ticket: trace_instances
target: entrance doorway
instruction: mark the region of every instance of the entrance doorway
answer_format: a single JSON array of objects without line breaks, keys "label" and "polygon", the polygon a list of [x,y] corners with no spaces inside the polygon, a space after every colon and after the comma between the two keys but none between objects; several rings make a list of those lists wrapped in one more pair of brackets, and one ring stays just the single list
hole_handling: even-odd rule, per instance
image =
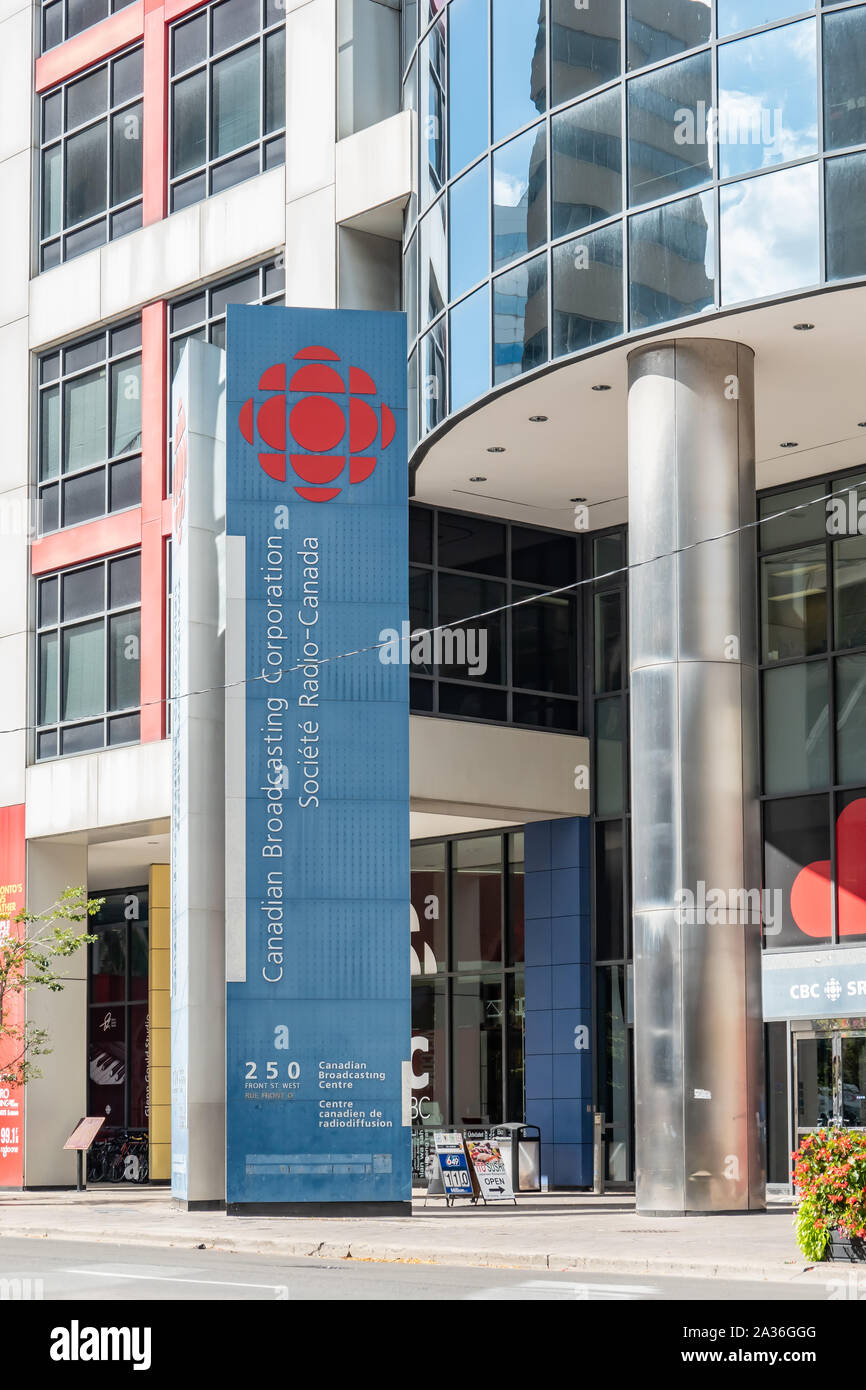
[{"label": "entrance doorway", "polygon": [[827,1126],[866,1128],[866,1028],[822,1027],[818,1026],[794,1032],[794,1074],[796,1133],[797,1147],[806,1133]]}]

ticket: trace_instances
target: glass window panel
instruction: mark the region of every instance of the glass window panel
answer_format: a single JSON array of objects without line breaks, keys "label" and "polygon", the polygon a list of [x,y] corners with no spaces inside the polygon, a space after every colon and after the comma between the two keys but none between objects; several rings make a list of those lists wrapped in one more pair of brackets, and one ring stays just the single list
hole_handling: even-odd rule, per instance
[{"label": "glass window panel", "polygon": [[866,154],[856,154],[826,161],[826,276],[830,280],[866,275]]},{"label": "glass window panel", "polygon": [[788,1070],[789,1044],[787,1023],[782,1021],[768,1023],[764,1026],[766,1067],[767,1101],[767,1181],[787,1185],[790,1180],[790,1141],[788,1136],[789,1118],[789,1089]]},{"label": "glass window panel", "polygon": [[67,37],[70,38],[97,23],[108,15],[108,5],[107,0],[66,0],[67,18]]},{"label": "glass window panel", "polygon": [[807,20],[721,46],[719,50],[719,159],[722,178],[740,175],[755,169],[790,161],[818,151],[816,28],[814,20]]},{"label": "glass window panel", "polygon": [[623,590],[616,589],[594,594],[595,684],[596,693],[612,692],[623,688],[625,672],[625,595]]},{"label": "glass window panel", "polygon": [[837,749],[837,780],[842,783],[858,783],[866,781],[866,655],[859,654],[839,658],[836,663],[836,727]]},{"label": "glass window panel", "polygon": [[[836,826],[836,862],[838,915],[837,920],[840,944],[866,939],[866,933],[863,926],[866,915],[866,858],[861,849],[866,832],[866,790],[861,789],[839,795],[836,800],[837,821]],[[847,1078],[845,1074],[845,1040],[842,1039],[843,1103],[847,1107],[849,1097],[845,1095]],[[863,755],[861,746],[859,760],[862,766]],[[857,1090],[862,1092],[866,1088],[858,1086]],[[854,658],[846,658],[846,663]]]},{"label": "glass window panel", "polygon": [[866,69],[866,5],[824,16],[823,47],[824,98],[824,149],[837,149],[866,143],[866,95],[863,84],[863,74]]},{"label": "glass window panel", "polygon": [[64,438],[63,471],[69,472],[106,458],[106,423],[105,368],[100,369],[64,383]]},{"label": "glass window panel", "polygon": [[842,648],[866,645],[866,537],[858,535],[835,542],[833,559],[834,577],[834,598],[836,637],[836,646]]},{"label": "glass window panel", "polygon": [[141,358],[136,357],[111,365],[112,455],[120,454],[139,449],[141,445]]},{"label": "glass window panel", "polygon": [[175,84],[172,93],[173,115],[172,150],[172,171],[174,175],[182,174],[204,163],[207,157],[206,144],[206,74],[203,70]]},{"label": "glass window panel", "polygon": [[443,843],[413,845],[411,851],[411,876],[412,934],[411,945],[415,955],[412,962],[412,974],[427,975],[445,972],[448,968],[448,915],[446,861],[446,847]]},{"label": "glass window panel", "polygon": [[632,330],[706,312],[714,308],[714,223],[712,194],[706,193],[657,208],[629,219],[630,255],[630,321]]},{"label": "glass window panel", "polygon": [[112,560],[109,565],[109,607],[115,608],[139,601],[141,592],[140,579],[141,560],[138,552]]},{"label": "glass window panel", "polygon": [[437,1127],[447,1121],[448,1096],[446,982],[432,978],[424,981],[417,980],[412,983],[412,1113],[414,1124]]},{"label": "glass window panel", "polygon": [[506,964],[523,964],[525,955],[524,886],[525,871],[524,852],[524,833],[520,831],[508,835],[509,891],[510,939],[506,941]]},{"label": "glass window panel", "polygon": [[490,273],[490,193],[488,183],[488,162],[486,158],[451,186],[449,218],[450,274],[450,297],[455,300]]},{"label": "glass window panel", "polygon": [[781,667],[764,673],[763,733],[764,743],[764,789],[769,795],[817,789],[829,783],[828,673],[826,662],[820,661]]},{"label": "glass window panel", "polygon": [[69,226],[106,210],[107,180],[106,152],[107,121],[101,121],[66,140],[65,226]]},{"label": "glass window panel", "polygon": [[[409,616],[412,633],[419,630],[427,631],[433,627],[433,609],[432,605],[433,577],[431,573],[410,567],[409,584]],[[427,655],[420,643],[418,648],[410,648],[413,675],[435,675],[435,665],[430,651],[431,661],[416,659]]]},{"label": "glass window panel", "polygon": [[95,924],[96,941],[90,944],[90,976],[91,999],[94,1004],[123,1001],[127,994],[127,930],[125,925],[105,926]]},{"label": "glass window panel", "polygon": [[141,320],[137,319],[129,323],[111,331],[110,339],[111,343],[111,350],[113,354],[121,353],[141,345]]},{"label": "glass window panel", "polygon": [[776,20],[787,18],[812,7],[812,0],[717,0],[718,11],[717,32],[720,37],[769,24]]},{"label": "glass window panel", "polygon": [[192,66],[204,61],[207,54],[207,11],[182,24],[175,26],[172,32],[172,75],[177,74]]},{"label": "glass window panel", "polygon": [[[776,516],[775,520],[762,521],[760,529],[760,545],[762,549],[773,549],[782,545],[796,545],[822,539],[826,533],[826,505],[815,500],[825,496],[830,489],[821,484],[816,484],[774,494],[759,499],[759,516],[763,518]],[[784,516],[776,514],[785,512],[794,507],[801,508]],[[814,504],[802,506],[805,502]]]},{"label": "glass window panel", "polygon": [[422,209],[437,194],[444,184],[446,175],[445,158],[446,139],[445,122],[446,43],[444,21],[438,21],[424,40],[420,50],[420,105],[419,118],[420,140],[420,198]]},{"label": "glass window panel", "polygon": [[553,236],[557,237],[618,213],[622,206],[622,143],[620,91],[618,87],[581,103],[553,117],[551,125],[553,172]]},{"label": "glass window panel", "polygon": [[42,237],[55,236],[61,228],[62,188],[62,146],[58,144],[43,152],[42,157]]},{"label": "glass window panel", "polygon": [[64,260],[70,260],[104,244],[106,239],[106,224],[103,216],[98,221],[76,232],[66,236],[63,240],[63,256]]},{"label": "glass window panel", "polygon": [[226,0],[214,7],[212,12],[213,52],[217,53],[239,42],[259,29],[261,22],[260,0]]},{"label": "glass window panel", "polygon": [[171,311],[171,327],[173,333],[196,326],[204,321],[207,315],[205,295],[200,294],[172,306]]},{"label": "glass window panel", "polygon": [[140,613],[135,611],[112,617],[109,621],[109,710],[127,709],[138,704],[140,695]]},{"label": "glass window panel", "polygon": [[403,306],[407,316],[407,340],[411,344],[418,335],[418,247],[419,237],[413,233],[403,257]]},{"label": "glass window panel", "polygon": [[284,165],[285,161],[285,138],[281,137],[277,139],[269,141],[264,147],[264,168],[267,170]]},{"label": "glass window panel", "polygon": [[140,737],[140,714],[126,715],[114,718],[108,721],[108,741],[112,746],[120,744],[138,741]]},{"label": "glass window panel", "polygon": [[71,129],[105,112],[108,105],[107,79],[108,69],[104,66],[77,81],[70,83],[66,88],[66,129]]},{"label": "glass window panel", "polygon": [[448,298],[447,268],[448,264],[448,251],[445,222],[445,200],[443,196],[429,211],[421,221],[419,230],[420,242],[420,299],[421,323],[423,327],[442,310]]},{"label": "glass window panel", "polygon": [[[254,44],[212,65],[212,156],[221,157],[258,138],[260,133],[259,58],[259,45]],[[229,5],[236,0],[228,0]]]},{"label": "glass window panel", "polygon": [[403,67],[407,65],[411,57],[418,35],[418,0],[403,0],[402,11]]},{"label": "glass window panel", "polygon": [[503,1058],[502,1054],[503,1016],[502,982],[499,978],[487,979],[478,976],[455,979],[453,986],[453,1038],[454,1120],[458,1123],[496,1125],[502,1123]]},{"label": "glass window panel", "polygon": [[39,374],[40,382],[43,384],[54,380],[59,376],[60,370],[60,356],[58,351],[41,357],[39,361]]},{"label": "glass window panel", "polygon": [[626,558],[625,535],[621,532],[613,532],[593,539],[592,547],[593,553],[593,574],[598,577],[613,573],[625,566]]},{"label": "glass window panel", "polygon": [[624,914],[625,910],[625,859],[623,821],[605,821],[596,824],[596,875],[595,879],[596,907],[596,960],[615,960],[625,956]]},{"label": "glass window panel", "polygon": [[40,467],[39,471],[40,481],[56,477],[60,470],[60,407],[59,388],[55,386],[42,391],[40,398]]},{"label": "glass window panel", "polygon": [[61,242],[58,240],[47,244],[43,247],[40,256],[40,267],[43,272],[61,263]]},{"label": "glass window panel", "polygon": [[632,1043],[628,1022],[626,971],[622,964],[597,969],[597,1014],[599,1070],[599,1105],[605,1117],[608,1139],[608,1176],[614,1180],[625,1180],[628,1175],[625,1166],[626,1135],[631,1129],[630,1094],[630,1064]]},{"label": "glass window panel", "polygon": [[147,1003],[139,1003],[129,1007],[128,1082],[129,1107],[128,1120],[130,1127],[147,1130],[148,1124],[148,1059],[149,1037],[148,1008]]},{"label": "glass window panel", "polygon": [[578,727],[579,705],[576,701],[516,691],[513,696],[513,723],[577,733]]},{"label": "glass window panel", "polygon": [[101,712],[104,708],[105,633],[103,619],[63,629],[62,694],[61,717],[65,720],[77,719]]},{"label": "glass window panel", "polygon": [[487,689],[481,683],[471,686],[442,681],[438,687],[439,713],[460,718],[504,722],[507,717],[508,699],[505,691]]},{"label": "glass window panel", "polygon": [[40,581],[38,591],[38,621],[40,628],[57,622],[58,612],[58,579],[56,576]]},{"label": "glass window panel", "polygon": [[66,573],[62,577],[62,620],[66,621],[101,611],[104,605],[104,568],[102,563]]},{"label": "glass window panel", "polygon": [[211,294],[210,313],[214,317],[224,314],[228,304],[251,304],[256,302],[260,295],[260,285],[259,272],[255,271],[228,284],[216,287]]},{"label": "glass window panel", "polygon": [[620,41],[620,4],[585,5],[576,7],[573,0],[551,0],[551,104],[555,106],[576,97],[618,76],[621,70]]},{"label": "glass window panel", "polygon": [[786,291],[816,284],[819,279],[819,201],[817,164],[807,164],[721,188],[721,253],[722,299],[725,304],[782,294]]},{"label": "glass window panel", "polygon": [[53,723],[57,720],[58,704],[58,634],[54,631],[41,634],[38,640],[38,701],[37,718],[39,725]]},{"label": "glass window panel", "polygon": [[522,1122],[526,1114],[525,1102],[525,1022],[526,1010],[525,987],[525,972],[521,967],[505,977],[507,996],[506,1037],[506,1116]]},{"label": "glass window panel", "polygon": [[142,191],[142,105],[139,103],[113,116],[112,129],[112,203],[119,203],[140,195]]},{"label": "glass window panel", "polygon": [[[561,594],[535,598],[532,603],[523,603],[512,610],[512,669],[514,685],[530,689],[565,694],[578,694],[577,665],[577,611],[575,597]],[[532,591],[513,585],[512,602],[517,603],[529,597]]]},{"label": "glass window panel", "polygon": [[115,105],[134,99],[143,93],[143,48],[139,47],[130,53],[124,55],[115,60],[112,65],[112,100]]},{"label": "glass window panel", "polygon": [[411,457],[417,445],[419,432],[419,360],[422,353],[413,349],[409,356],[407,367],[407,436],[408,452]]},{"label": "glass window panel", "polygon": [[92,723],[80,724],[61,730],[61,754],[65,756],[86,751],[91,751],[103,747],[104,739],[103,722],[101,720]]},{"label": "glass window panel", "polygon": [[69,373],[76,372],[102,361],[105,356],[105,335],[101,333],[96,336],[84,342],[77,343],[65,349],[64,354],[64,372]]},{"label": "glass window panel", "polygon": [[434,686],[432,682],[423,679],[410,676],[410,710],[414,713],[432,713],[433,707]]},{"label": "glass window panel", "polygon": [[63,15],[64,5],[63,0],[57,0],[54,4],[45,6],[43,10],[43,39],[42,48],[44,53],[63,41]]},{"label": "glass window panel", "polygon": [[63,526],[73,526],[105,514],[105,469],[101,468],[90,472],[76,475],[65,482],[63,488]]},{"label": "glass window panel", "polygon": [[285,107],[286,85],[285,60],[285,32],[281,30],[268,36],[265,41],[265,134],[285,127]]},{"label": "glass window panel", "polygon": [[547,174],[546,127],[542,124],[495,151],[493,158],[493,265],[497,268],[541,245],[547,240]]},{"label": "glass window panel", "polygon": [[492,0],[493,86],[493,140],[497,141],[533,120],[547,108],[545,0]]},{"label": "glass window panel", "polygon": [[[441,645],[440,675],[487,684],[503,684],[505,679],[505,613],[500,611],[461,627],[471,627],[474,649],[466,642],[465,653],[457,643],[451,645],[443,638]],[[487,610],[503,608],[506,601],[505,586],[493,581],[441,573],[438,579],[438,621],[443,627]],[[484,662],[479,660],[470,665],[469,657],[483,658],[486,653],[486,669],[478,669]],[[464,653],[467,659],[463,661],[458,659]]]},{"label": "glass window panel", "polygon": [[512,576],[514,580],[554,587],[567,585],[575,581],[577,554],[575,538],[559,534],[515,526],[511,527]]},{"label": "glass window panel", "polygon": [[467,571],[477,574],[505,576],[507,572],[506,529],[502,523],[461,513],[449,513],[442,511],[438,515],[438,564],[447,569]]},{"label": "glass window panel", "polygon": [[711,31],[711,0],[690,0],[689,4],[677,0],[627,0],[627,38],[628,68],[633,69],[668,58],[677,53],[708,42]]},{"label": "glass window panel", "polygon": [[622,699],[611,698],[597,701],[595,705],[595,752],[596,756],[595,779],[596,813],[600,816],[622,815],[624,807],[625,726],[624,703]]},{"label": "glass window panel", "polygon": [[814,655],[827,650],[827,599],[826,552],[822,545],[764,559],[761,563],[762,575],[762,617],[763,661],[777,661]]},{"label": "glass window panel", "polygon": [[60,136],[62,129],[62,90],[59,90],[43,98],[42,111],[43,130],[42,135],[44,143]]},{"label": "glass window panel", "polygon": [[109,510],[114,511],[140,505],[141,495],[141,458],[132,458],[115,464],[110,468],[109,491]]},{"label": "glass window panel", "polygon": [[[830,904],[831,893],[829,873],[830,849],[829,796],[822,795],[765,802],[764,807],[764,884],[781,910],[766,935],[766,944],[774,949],[796,946],[814,945],[815,940],[829,940],[831,935]],[[792,912],[791,891],[797,878],[806,867],[814,891],[808,894],[809,906],[805,905],[801,894],[797,921]]]},{"label": "glass window panel", "polygon": [[623,282],[622,225],[618,223],[583,235],[553,249],[553,356],[579,351],[623,333]]},{"label": "glass window panel", "polygon": [[712,177],[712,152],[707,136],[707,115],[712,105],[711,59],[709,53],[703,53],[630,81],[628,85],[628,132],[629,198],[632,205],[663,198],[706,182]]},{"label": "glass window panel", "polygon": [[207,195],[206,174],[201,174],[176,185],[171,192],[171,211],[178,211],[204,199]]},{"label": "glass window panel", "polygon": [[57,734],[55,730],[48,733],[41,733],[37,735],[37,759],[49,758],[57,756]]},{"label": "glass window panel", "polygon": [[449,119],[450,171],[453,176],[480,154],[488,145],[488,108],[489,104],[487,0],[452,0],[449,11]]},{"label": "glass window panel", "polygon": [[494,383],[498,384],[544,363],[548,357],[547,300],[547,257],[541,255],[498,277],[494,282]]},{"label": "glass window panel", "polygon": [[497,835],[455,841],[452,846],[453,864],[452,887],[453,898],[452,921],[453,931],[454,967],[458,970],[479,970],[490,964],[498,964],[502,958],[503,865],[502,860],[502,838]]},{"label": "glass window panel", "polygon": [[432,524],[433,512],[424,508],[410,505],[409,514],[409,548],[410,560],[419,564],[431,565],[433,561],[432,552]]},{"label": "glass window panel", "polygon": [[485,393],[490,388],[490,340],[491,328],[489,287],[484,285],[450,312],[450,352],[451,384],[450,408],[453,413]]},{"label": "glass window panel", "polygon": [[39,495],[40,514],[39,519],[39,534],[45,534],[58,528],[60,523],[59,507],[60,499],[60,492],[59,483],[42,488]]},{"label": "glass window panel", "polygon": [[446,348],[444,319],[440,321],[422,340],[422,367],[423,377],[419,385],[422,403],[422,417],[425,429],[428,432],[444,419],[447,409],[446,372]]}]

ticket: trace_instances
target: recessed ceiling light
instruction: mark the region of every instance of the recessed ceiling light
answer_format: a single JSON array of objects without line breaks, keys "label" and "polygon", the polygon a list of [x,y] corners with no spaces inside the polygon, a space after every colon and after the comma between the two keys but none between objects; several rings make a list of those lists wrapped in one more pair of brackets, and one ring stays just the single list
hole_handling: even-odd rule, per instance
[{"label": "recessed ceiling light", "polygon": [[606,384],[597,384],[592,387],[592,390],[596,392],[606,392],[612,389],[610,385]]},{"label": "recessed ceiling light", "polygon": [[794,325],[794,331],[803,332],[812,331],[816,326],[810,322],[801,322]]},{"label": "recessed ceiling light", "polygon": [[574,497],[569,499],[571,503],[580,504],[585,503],[587,499],[584,497]]},{"label": "recessed ceiling light", "polygon": [[493,454],[500,454],[506,452],[506,448],[503,446],[491,446],[487,448],[487,452]]},{"label": "recessed ceiling light", "polygon": [[858,427],[862,429],[866,429],[866,421],[860,421],[862,422],[858,422]]},{"label": "recessed ceiling light", "polygon": [[787,441],[780,444],[780,447],[784,449],[790,449],[798,447],[798,442]]},{"label": "recessed ceiling light", "polygon": [[547,422],[549,417],[546,415],[540,414],[529,417],[530,422],[536,423],[540,423]]},{"label": "recessed ceiling light", "polygon": [[486,476],[480,475],[474,475],[469,478],[469,481],[473,483],[482,483],[487,481]]}]

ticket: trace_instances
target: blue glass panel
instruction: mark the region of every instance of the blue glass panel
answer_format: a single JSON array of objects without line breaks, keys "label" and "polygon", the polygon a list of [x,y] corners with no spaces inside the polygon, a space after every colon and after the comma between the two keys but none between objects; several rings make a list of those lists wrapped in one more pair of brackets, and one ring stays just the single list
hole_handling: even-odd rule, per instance
[{"label": "blue glass panel", "polygon": [[543,123],[495,151],[493,158],[493,206],[494,268],[501,266],[547,241],[547,196],[546,129]]},{"label": "blue glass panel", "polygon": [[627,0],[627,37],[628,69],[632,70],[664,59],[708,42],[711,30],[711,0]]},{"label": "blue glass panel", "polygon": [[863,76],[866,71],[866,5],[824,16],[823,39],[824,101],[824,148],[839,149],[866,143],[866,93]]},{"label": "blue glass panel", "polygon": [[830,280],[866,275],[866,154],[860,153],[829,160],[826,164],[826,277]]},{"label": "blue glass panel", "polygon": [[710,179],[712,159],[707,137],[707,123],[712,104],[711,61],[707,51],[628,82],[629,161],[629,193],[631,205],[654,200],[696,187]]},{"label": "blue glass panel", "polygon": [[623,265],[621,224],[617,223],[591,232],[555,247],[553,254],[553,355],[558,356],[586,348],[620,334],[623,330]]},{"label": "blue glass panel", "polygon": [[622,209],[622,158],[621,95],[618,87],[569,108],[553,117],[551,134],[553,171],[553,236],[559,236],[615,214]]},{"label": "blue glass panel", "polygon": [[450,292],[452,300],[458,298],[489,273],[490,258],[488,162],[486,159],[452,185],[450,192],[449,242],[450,250]]},{"label": "blue glass panel", "polygon": [[818,139],[816,30],[815,20],[807,20],[722,46],[719,50],[719,160],[721,177],[731,177],[774,164],[790,161],[816,152]]},{"label": "blue glass panel", "polygon": [[714,303],[714,265],[713,198],[712,193],[705,193],[647,211],[629,220],[630,287],[630,317],[632,330],[711,310]]},{"label": "blue glass panel", "polygon": [[419,68],[419,124],[420,146],[419,191],[422,209],[433,199],[444,184],[446,172],[445,163],[445,114],[446,48],[444,19],[433,26],[421,46]]},{"label": "blue glass panel", "polygon": [[422,378],[419,384],[421,399],[421,420],[423,433],[427,433],[443,420],[447,411],[446,372],[446,341],[445,318],[443,317],[427,335],[421,344],[422,360]]},{"label": "blue glass panel", "polygon": [[450,328],[451,410],[455,411],[486,392],[490,385],[490,298],[489,287],[485,285],[451,311]]},{"label": "blue glass panel", "polygon": [[621,71],[620,8],[618,3],[586,5],[581,8],[575,5],[573,0],[551,0],[551,105],[556,106],[619,76]]},{"label": "blue glass panel", "polygon": [[812,163],[726,186],[721,191],[721,256],[722,302],[728,304],[750,299],[768,297],[815,284],[819,278],[819,201],[818,164]]},{"label": "blue glass panel", "polygon": [[494,281],[494,383],[499,384],[542,364],[548,356],[547,305],[547,257],[541,255],[511,270]]},{"label": "blue glass panel", "polygon": [[452,0],[449,12],[449,82],[448,105],[450,156],[450,169],[452,177],[481,153],[489,144],[488,0]]},{"label": "blue glass panel", "polygon": [[813,7],[809,0],[718,0],[717,32],[720,37],[750,29],[798,14]]},{"label": "blue glass panel", "polygon": [[528,124],[546,109],[546,37],[545,0],[492,0],[493,68],[493,139],[497,141]]}]

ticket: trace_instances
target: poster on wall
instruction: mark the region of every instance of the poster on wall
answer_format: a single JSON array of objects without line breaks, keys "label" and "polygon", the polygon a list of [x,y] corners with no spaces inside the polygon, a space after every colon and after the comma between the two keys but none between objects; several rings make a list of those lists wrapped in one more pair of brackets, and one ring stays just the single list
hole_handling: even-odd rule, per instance
[{"label": "poster on wall", "polygon": [[226,1197],[229,1210],[303,1203],[405,1203],[410,1200],[409,913],[408,666],[380,634],[399,633],[408,614],[408,499],[405,320],[403,314],[231,306],[227,318],[226,904]]},{"label": "poster on wall", "polygon": [[465,1146],[479,1190],[479,1194],[485,1202],[506,1200],[516,1201],[512,1186],[511,1178],[498,1141],[488,1138],[473,1139],[466,1137]]},{"label": "poster on wall", "polygon": [[[25,849],[24,822],[24,804],[0,808],[0,950],[3,937],[21,929],[11,920],[24,909]],[[23,1145],[24,1089],[0,1080],[0,1187],[21,1188],[24,1180]],[[7,1000],[4,1017],[6,1027],[18,1030],[25,1021],[24,993],[16,993]],[[0,1038],[0,1079],[6,1068],[12,1068],[21,1048],[14,1033],[10,1037]]]}]

